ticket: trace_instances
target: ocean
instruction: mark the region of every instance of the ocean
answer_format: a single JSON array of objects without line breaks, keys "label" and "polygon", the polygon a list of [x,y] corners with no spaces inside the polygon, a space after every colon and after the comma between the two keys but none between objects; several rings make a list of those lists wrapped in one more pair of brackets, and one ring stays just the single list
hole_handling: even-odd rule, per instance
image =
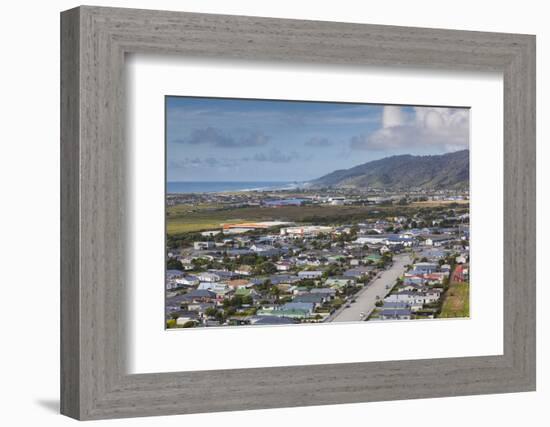
[{"label": "ocean", "polygon": [[242,191],[261,190],[292,189],[299,185],[295,182],[275,182],[271,181],[267,182],[263,181],[237,182],[231,182],[227,181],[219,182],[195,182],[167,182],[167,193],[197,193],[220,192]]}]

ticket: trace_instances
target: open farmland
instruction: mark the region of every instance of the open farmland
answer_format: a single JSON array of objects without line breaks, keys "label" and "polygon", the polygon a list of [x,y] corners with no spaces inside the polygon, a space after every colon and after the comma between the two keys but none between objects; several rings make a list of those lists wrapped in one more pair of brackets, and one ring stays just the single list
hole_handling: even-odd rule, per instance
[{"label": "open farmland", "polygon": [[251,207],[227,208],[208,206],[178,205],[167,207],[167,233],[171,235],[217,228],[223,223],[234,223],[252,221],[270,221],[275,220],[299,222],[313,222],[317,224],[344,223],[350,221],[361,221],[368,217],[373,218],[401,214],[408,211],[408,207],[400,207],[398,211],[395,207],[365,206],[338,206],[316,205],[269,207]]}]

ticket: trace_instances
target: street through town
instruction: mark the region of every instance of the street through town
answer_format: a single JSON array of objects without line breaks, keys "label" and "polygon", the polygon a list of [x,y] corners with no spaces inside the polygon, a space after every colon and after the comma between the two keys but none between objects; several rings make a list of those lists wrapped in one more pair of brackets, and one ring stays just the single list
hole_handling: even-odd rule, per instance
[{"label": "street through town", "polygon": [[[349,307],[345,306],[325,320],[328,322],[349,322],[365,320],[374,309],[378,296],[381,300],[390,292],[395,282],[405,271],[405,266],[411,262],[409,254],[399,254],[393,256],[393,265],[388,269],[383,271],[362,290],[355,295],[356,303],[351,303]],[[363,318],[360,313],[364,313]]]}]

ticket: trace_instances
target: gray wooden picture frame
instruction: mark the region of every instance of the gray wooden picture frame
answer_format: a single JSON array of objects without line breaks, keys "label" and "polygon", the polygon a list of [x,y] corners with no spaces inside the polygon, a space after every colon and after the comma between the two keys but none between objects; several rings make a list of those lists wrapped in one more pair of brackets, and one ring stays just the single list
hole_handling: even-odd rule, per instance
[{"label": "gray wooden picture frame", "polygon": [[[81,420],[268,408],[527,391],[535,390],[535,36],[527,35],[461,31],[174,12],[92,7],[84,6],[61,13],[61,413]],[[126,53],[157,53],[201,57],[236,58],[348,65],[380,65],[398,67],[423,67],[453,70],[486,70],[504,73],[504,355],[493,356],[205,371],[128,375],[125,369],[126,334],[125,325],[126,231],[125,220],[125,101],[124,62]]]}]

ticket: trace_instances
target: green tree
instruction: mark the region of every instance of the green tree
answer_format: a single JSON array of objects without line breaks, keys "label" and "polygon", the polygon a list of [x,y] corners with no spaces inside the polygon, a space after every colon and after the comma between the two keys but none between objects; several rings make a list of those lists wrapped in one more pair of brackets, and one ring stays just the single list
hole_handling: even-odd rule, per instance
[{"label": "green tree", "polygon": [[261,262],[258,266],[257,264],[254,269],[254,273],[259,275],[264,274],[272,274],[276,272],[277,270],[275,264],[269,261],[263,261],[265,262]]},{"label": "green tree", "polygon": [[281,291],[280,290],[277,286],[272,286],[269,291],[271,295],[275,297],[275,303],[278,304]]},{"label": "green tree", "polygon": [[178,260],[174,258],[169,258],[167,261],[167,269],[171,269],[182,270],[183,268],[183,267],[182,263]]},{"label": "green tree", "polygon": [[209,317],[215,317],[217,315],[218,311],[216,308],[212,307],[208,307],[205,311],[205,314]]},{"label": "green tree", "polygon": [[196,322],[191,320],[186,322],[180,327],[185,328],[192,328],[196,326]]}]

